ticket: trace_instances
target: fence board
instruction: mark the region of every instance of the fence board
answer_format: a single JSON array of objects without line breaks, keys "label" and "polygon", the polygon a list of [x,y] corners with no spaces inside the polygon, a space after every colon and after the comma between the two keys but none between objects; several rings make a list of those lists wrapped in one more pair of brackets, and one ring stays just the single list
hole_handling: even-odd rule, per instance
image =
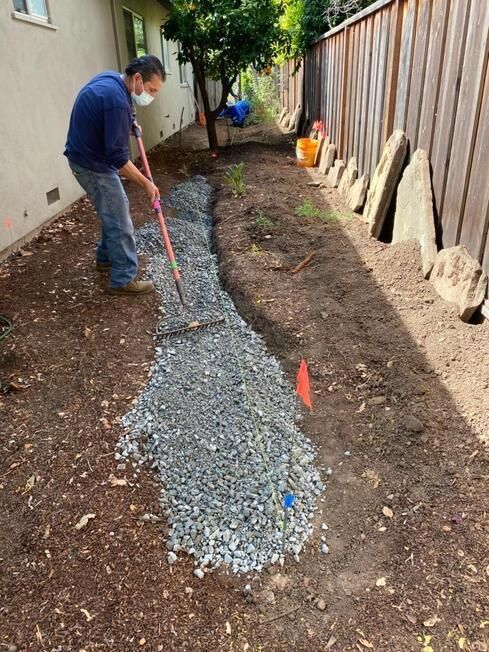
[{"label": "fence board", "polygon": [[402,34],[398,78],[396,100],[396,106],[394,122],[394,128],[405,130],[407,110],[409,99],[411,73],[412,69],[412,61],[414,37],[414,30],[416,22],[417,6],[416,0],[408,0],[408,3],[404,5],[404,16]]},{"label": "fence board", "polygon": [[319,46],[315,49],[318,49],[320,53],[321,68],[319,72],[319,82],[318,95],[319,99],[318,118],[324,121],[324,107],[325,95],[324,80],[324,76],[323,72],[325,68],[325,45],[322,41]]},{"label": "fence board", "polygon": [[315,89],[316,105],[316,112],[313,116],[314,120],[317,119],[322,119],[322,79],[323,61],[323,57],[322,48],[318,47],[313,50],[317,53],[318,69],[316,78],[317,80],[317,84]]},{"label": "fence board", "polygon": [[341,130],[341,121],[340,117],[341,109],[342,85],[342,76],[344,53],[344,32],[340,32],[338,35],[338,46],[336,58],[336,64],[337,68],[336,73],[336,91],[335,112],[336,134],[336,142],[340,148],[341,140],[340,134]]},{"label": "fence board", "polygon": [[446,187],[445,202],[442,219],[443,239],[445,247],[459,244],[460,220],[464,205],[473,150],[482,97],[482,88],[487,60],[489,41],[489,2],[473,2],[472,6],[461,78],[458,109],[455,123],[452,149]]},{"label": "fence board", "polygon": [[431,156],[434,128],[438,106],[442,63],[445,46],[446,32],[451,0],[434,0],[432,18],[430,38],[426,66],[425,81],[423,94],[417,147],[424,149]]},{"label": "fence board", "polygon": [[329,84],[329,121],[331,125],[332,134],[332,138],[335,139],[335,135],[336,127],[334,123],[334,117],[335,73],[335,43],[334,39],[330,41],[329,59],[330,57]]},{"label": "fence board", "polygon": [[360,25],[360,41],[358,57],[357,91],[357,93],[355,104],[355,129],[353,138],[354,140],[353,150],[357,160],[360,161],[360,138],[361,116],[362,98],[363,78],[365,74],[365,50],[366,22],[362,22]]},{"label": "fence board", "polygon": [[464,52],[470,6],[470,1],[466,3],[457,1],[450,12],[447,30],[447,39],[443,62],[439,99],[433,141],[431,160],[433,171],[432,181],[434,194],[434,202],[439,218],[443,211],[443,203],[445,186],[453,133],[453,129],[457,108],[459,89],[460,62]]},{"label": "fence board", "polygon": [[341,126],[340,141],[339,146],[341,154],[344,158],[349,158],[348,131],[348,125],[351,118],[350,111],[349,97],[351,92],[351,77],[350,70],[353,42],[353,35],[350,28],[345,28],[345,59],[342,74],[343,80],[342,85]]},{"label": "fence board", "polygon": [[410,142],[410,150],[411,156],[417,147],[420,114],[420,110],[422,99],[422,92],[424,84],[426,67],[426,62],[428,47],[431,22],[431,12],[432,0],[419,0],[414,43],[414,48],[412,64],[412,70],[416,74],[411,74],[411,78],[406,123],[406,131],[409,136]]},{"label": "fence board", "polygon": [[343,53],[343,41],[344,33],[340,32],[337,37],[336,41],[335,72],[335,93],[334,112],[335,134],[335,140],[338,146],[340,146],[340,118],[341,96],[342,69]]},{"label": "fence board", "polygon": [[489,184],[487,178],[489,167],[489,66],[486,65],[486,70],[483,97],[480,114],[481,121],[478,132],[474,150],[474,154],[461,231],[460,240],[476,258],[481,259],[484,252],[489,224]]},{"label": "fence board", "polygon": [[373,32],[372,41],[372,55],[369,85],[369,96],[367,121],[364,128],[366,137],[365,156],[363,170],[373,176],[373,170],[371,169],[372,161],[372,150],[374,125],[376,121],[375,116],[375,110],[377,95],[377,80],[379,72],[380,37],[381,15],[377,12],[372,18],[373,25],[372,28]]},{"label": "fence board", "polygon": [[389,10],[384,10],[381,15],[378,72],[376,90],[376,98],[373,115],[377,118],[373,122],[372,144],[370,166],[370,174],[372,177],[381,155],[381,138],[383,127],[383,116],[384,96],[386,84],[386,76],[388,53],[390,14]]},{"label": "fence board", "polygon": [[335,140],[336,125],[334,123],[334,109],[335,77],[335,42],[333,38],[330,42],[329,56],[330,60],[329,79],[329,103],[328,107],[329,113],[329,120],[331,127],[332,139]]},{"label": "fence board", "polygon": [[352,27],[353,56],[352,60],[351,81],[351,86],[350,111],[351,119],[349,125],[349,135],[348,140],[349,144],[348,149],[349,156],[353,155],[355,144],[355,121],[357,108],[356,107],[358,80],[359,57],[361,40],[361,31],[364,30],[364,25],[362,22],[360,25]]},{"label": "fence board", "polygon": [[387,78],[385,94],[384,119],[384,127],[382,137],[382,144],[385,143],[392,132],[394,122],[396,103],[396,91],[398,80],[403,18],[402,0],[397,0],[392,4],[390,28],[389,51],[386,74]]},{"label": "fence board", "polygon": [[358,161],[359,169],[362,173],[369,171],[365,169],[365,149],[367,138],[368,123],[369,119],[368,110],[368,103],[370,92],[370,71],[372,64],[372,43],[373,31],[372,18],[370,15],[367,20],[365,40],[365,55],[364,72],[362,90],[362,99],[359,128],[360,141],[360,145],[358,153]]}]

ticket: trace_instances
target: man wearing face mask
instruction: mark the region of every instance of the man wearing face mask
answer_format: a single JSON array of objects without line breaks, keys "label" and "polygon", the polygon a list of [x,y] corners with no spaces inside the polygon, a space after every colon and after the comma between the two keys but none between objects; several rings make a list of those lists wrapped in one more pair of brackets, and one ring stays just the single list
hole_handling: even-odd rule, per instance
[{"label": "man wearing face mask", "polygon": [[146,106],[152,102],[165,80],[165,73],[161,62],[157,57],[148,55],[133,60],[122,75],[109,71],[97,75],[81,89],[73,106],[65,151],[74,176],[93,202],[101,223],[101,239],[98,244],[96,255],[96,269],[101,272],[110,272],[109,294],[136,295],[145,294],[155,289],[151,281],[137,280],[138,266],[133,224],[130,216],[128,200],[120,179],[119,173],[138,184],[146,193],[151,205],[159,195],[158,188],[141,173],[129,158],[129,140],[134,110],[133,105]]}]

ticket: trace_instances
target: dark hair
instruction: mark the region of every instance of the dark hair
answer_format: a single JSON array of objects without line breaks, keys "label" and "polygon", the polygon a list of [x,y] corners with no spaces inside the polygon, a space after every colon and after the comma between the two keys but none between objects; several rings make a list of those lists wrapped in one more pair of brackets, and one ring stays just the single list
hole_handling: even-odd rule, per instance
[{"label": "dark hair", "polygon": [[166,80],[166,74],[162,63],[156,56],[150,55],[145,55],[138,58],[133,59],[128,65],[125,70],[125,74],[128,76],[132,76],[137,73],[140,73],[144,82],[148,81],[155,75],[159,76],[163,82]]}]

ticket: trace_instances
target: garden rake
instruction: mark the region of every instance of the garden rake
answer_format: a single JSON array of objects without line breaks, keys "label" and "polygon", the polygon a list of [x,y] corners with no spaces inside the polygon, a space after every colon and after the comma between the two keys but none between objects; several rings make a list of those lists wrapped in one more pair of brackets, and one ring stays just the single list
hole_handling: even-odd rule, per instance
[{"label": "garden rake", "polygon": [[[153,209],[157,215],[165,249],[181,303],[185,309],[187,306],[187,299],[185,290],[183,285],[166,224],[160,200],[157,197],[152,204]],[[191,332],[210,328],[224,322],[224,317],[223,315],[215,319],[207,321],[192,321],[187,324],[181,326],[168,329],[164,328],[163,324],[159,324],[157,328],[157,335],[161,337],[167,337],[180,335],[186,332]],[[142,130],[134,119],[132,127],[132,131],[137,142],[140,156],[143,166],[145,176],[153,183],[153,179],[142,139]]]}]

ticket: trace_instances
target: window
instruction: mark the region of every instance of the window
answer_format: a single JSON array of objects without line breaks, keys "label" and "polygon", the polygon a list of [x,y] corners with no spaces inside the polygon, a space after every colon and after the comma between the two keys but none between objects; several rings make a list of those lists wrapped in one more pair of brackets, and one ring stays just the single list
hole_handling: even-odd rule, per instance
[{"label": "window", "polygon": [[140,16],[127,9],[123,9],[124,26],[129,60],[136,58],[147,54],[147,46],[144,19]]},{"label": "window", "polygon": [[24,14],[40,20],[48,21],[48,17],[49,18],[46,4],[46,0],[13,0],[13,5],[16,12]]},{"label": "window", "polygon": [[[183,64],[179,62],[179,80],[181,85],[186,85],[188,84],[186,76],[186,64]],[[179,42],[178,45],[178,54],[180,54],[181,50],[181,46]]]},{"label": "window", "polygon": [[169,43],[164,36],[163,31],[161,31],[161,40],[162,58],[164,69],[167,74],[171,72],[170,64]]}]

